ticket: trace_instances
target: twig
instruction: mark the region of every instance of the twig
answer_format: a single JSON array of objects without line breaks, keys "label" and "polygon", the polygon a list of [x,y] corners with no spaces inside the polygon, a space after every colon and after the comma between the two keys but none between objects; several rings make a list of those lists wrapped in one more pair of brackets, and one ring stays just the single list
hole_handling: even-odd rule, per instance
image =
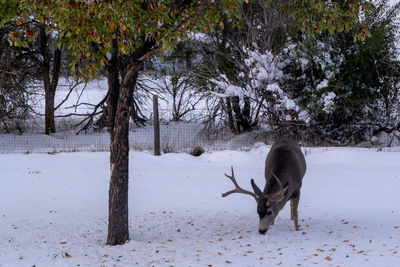
[{"label": "twig", "polygon": [[80,132],[85,131],[92,125],[95,116],[96,116],[104,112],[103,110],[98,112],[96,111],[102,106],[103,106],[106,101],[108,97],[108,92],[105,97],[95,106],[93,112],[86,118],[74,126],[76,127],[83,124],[86,120],[87,122],[76,134],[77,136]]},{"label": "twig", "polygon": [[68,99],[73,90],[80,84],[82,83],[76,83],[71,87],[70,88],[70,89],[67,95],[64,100],[63,100],[53,109],[56,110],[65,103]]}]

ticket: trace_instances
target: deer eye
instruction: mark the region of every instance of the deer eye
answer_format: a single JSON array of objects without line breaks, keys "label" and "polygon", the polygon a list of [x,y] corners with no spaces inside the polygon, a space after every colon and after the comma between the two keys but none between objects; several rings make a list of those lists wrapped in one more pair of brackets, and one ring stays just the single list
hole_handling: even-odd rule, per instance
[{"label": "deer eye", "polygon": [[266,214],[269,215],[273,214],[272,213],[272,211],[268,210]]}]

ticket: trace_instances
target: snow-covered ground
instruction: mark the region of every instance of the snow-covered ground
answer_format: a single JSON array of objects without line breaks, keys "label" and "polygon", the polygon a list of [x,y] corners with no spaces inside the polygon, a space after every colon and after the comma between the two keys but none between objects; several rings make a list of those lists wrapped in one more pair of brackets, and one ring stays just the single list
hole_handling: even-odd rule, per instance
[{"label": "snow-covered ground", "polygon": [[131,241],[124,246],[106,247],[109,164],[109,154],[105,152],[88,152],[51,154],[0,154],[0,266],[205,266],[400,266],[400,152],[379,152],[374,149],[344,148],[308,148],[306,157],[308,166],[303,185],[299,209],[301,231],[296,232],[290,219],[288,206],[281,211],[273,227],[265,236],[258,234],[258,219],[254,200],[248,196],[235,194],[221,199],[221,194],[234,186],[222,173],[228,173],[233,164],[238,182],[245,188],[250,189],[249,179],[254,177],[258,184],[263,184],[264,161],[269,148],[263,144],[248,152],[226,151],[206,153],[199,157],[193,157],[187,154],[170,153],[157,157],[147,152],[132,152],[130,156],[130,229]]}]

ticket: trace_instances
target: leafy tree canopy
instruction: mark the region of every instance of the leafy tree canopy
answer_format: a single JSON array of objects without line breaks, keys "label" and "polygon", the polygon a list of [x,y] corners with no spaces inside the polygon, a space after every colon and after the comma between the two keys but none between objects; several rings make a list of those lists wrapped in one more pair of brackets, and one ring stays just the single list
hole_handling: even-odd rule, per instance
[{"label": "leafy tree canopy", "polygon": [[[165,0],[161,1],[151,0],[48,0],[44,1],[32,0],[0,0],[0,26],[9,19],[17,20],[20,25],[33,18],[59,34],[59,41],[58,46],[64,45],[76,56],[75,61],[85,61],[85,67],[77,70],[87,77],[95,77],[108,61],[109,55],[112,51],[112,40],[117,40],[120,55],[130,55],[146,42],[152,42],[152,52],[161,51],[172,47],[176,41],[185,38],[187,35],[202,31],[211,31],[217,27],[224,27],[223,18],[235,22],[240,15],[241,5],[250,5],[252,0]],[[303,31],[307,31],[312,35],[327,30],[331,32],[355,30],[355,38],[362,39],[369,35],[367,28],[357,24],[360,16],[371,9],[370,1],[363,0],[339,0],[335,1],[319,0],[296,0],[289,1],[288,8],[281,11],[290,13],[299,23]],[[25,37],[31,37],[34,33],[30,30],[13,33],[10,37],[17,45],[25,44],[21,40]],[[266,0],[266,5],[270,4],[270,0]]]},{"label": "leafy tree canopy", "polygon": [[289,1],[289,10],[300,24],[302,30],[307,32],[314,36],[317,34],[327,30],[331,35],[335,32],[347,32],[351,31],[355,40],[363,40],[370,35],[368,28],[360,23],[360,18],[361,18],[373,11],[374,7],[372,1],[364,0],[298,0],[294,1]]}]

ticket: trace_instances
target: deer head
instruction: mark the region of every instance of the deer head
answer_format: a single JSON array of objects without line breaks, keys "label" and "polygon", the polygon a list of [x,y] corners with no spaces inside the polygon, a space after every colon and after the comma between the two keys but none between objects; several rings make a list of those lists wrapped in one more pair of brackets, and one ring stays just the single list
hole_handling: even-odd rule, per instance
[{"label": "deer head", "polygon": [[280,207],[277,205],[284,199],[284,195],[286,194],[288,187],[283,188],[282,184],[275,174],[272,174],[277,183],[279,187],[279,190],[273,193],[269,194],[264,194],[255,183],[253,179],[251,179],[251,184],[254,191],[258,198],[257,205],[257,212],[259,216],[259,234],[265,234],[270,227],[274,224],[274,221],[280,210]]},{"label": "deer head", "polygon": [[279,188],[276,192],[269,194],[264,194],[255,183],[253,179],[251,179],[251,184],[254,192],[248,191],[241,188],[238,184],[235,178],[234,174],[233,167],[231,167],[231,175],[224,174],[234,183],[236,189],[234,189],[222,194],[222,197],[225,197],[233,193],[240,193],[249,195],[253,196],[256,201],[257,205],[257,212],[260,218],[259,223],[259,234],[265,234],[269,228],[273,225],[275,219],[278,214],[280,209],[278,205],[284,198],[284,196],[289,186],[284,187],[276,175],[272,174],[277,183]]}]

